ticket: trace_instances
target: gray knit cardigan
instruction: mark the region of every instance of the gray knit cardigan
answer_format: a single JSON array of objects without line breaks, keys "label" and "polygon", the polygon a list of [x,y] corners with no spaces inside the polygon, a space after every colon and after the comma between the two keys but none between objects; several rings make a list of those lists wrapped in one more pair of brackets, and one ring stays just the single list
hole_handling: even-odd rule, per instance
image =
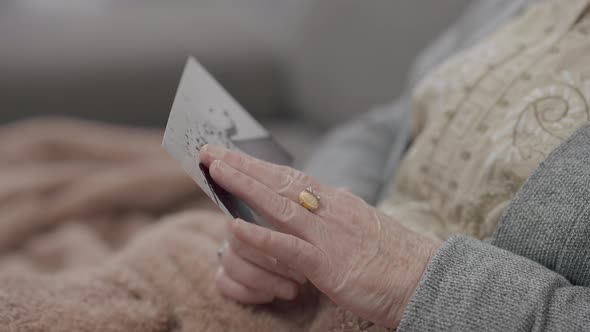
[{"label": "gray knit cardigan", "polygon": [[553,151],[539,166],[516,195],[489,243],[462,236],[454,237],[444,243],[429,265],[405,313],[398,331],[590,331],[590,125],[585,125]]}]

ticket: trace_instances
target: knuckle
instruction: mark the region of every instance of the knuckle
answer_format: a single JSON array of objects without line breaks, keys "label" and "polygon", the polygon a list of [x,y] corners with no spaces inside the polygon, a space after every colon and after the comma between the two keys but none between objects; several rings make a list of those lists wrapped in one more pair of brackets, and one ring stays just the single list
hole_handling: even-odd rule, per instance
[{"label": "knuckle", "polygon": [[321,269],[323,268],[328,271],[333,271],[334,269],[330,267],[334,264],[331,264],[329,259],[327,259],[326,255],[323,255],[321,251],[317,250],[315,250],[314,252],[313,250],[314,257],[310,261],[309,268],[311,273],[316,275],[321,274]]},{"label": "knuckle", "polygon": [[293,264],[304,265],[308,275],[313,277],[322,274],[322,270],[324,266],[327,261],[324,252],[319,249],[308,243],[295,238],[293,245],[294,249],[291,254],[291,261]]},{"label": "knuckle", "polygon": [[302,184],[306,186],[311,185],[312,183],[311,178],[310,180],[309,176],[302,172],[295,170],[294,170],[292,174],[293,177],[295,182]]},{"label": "knuckle", "polygon": [[271,231],[267,230],[263,232],[260,238],[260,245],[264,248],[273,248],[274,236]]},{"label": "knuckle", "polygon": [[283,194],[289,191],[295,181],[293,177],[289,174],[285,174],[280,177],[281,181],[279,185],[279,187],[277,191],[279,194]]},{"label": "knuckle", "polygon": [[295,180],[303,186],[307,188],[308,187],[312,186],[315,190],[320,189],[320,186],[318,182],[307,174],[300,171],[296,171],[294,177],[295,175]]},{"label": "knuckle", "polygon": [[269,263],[270,261],[272,265],[272,269],[269,269],[269,271],[273,272],[280,275],[284,277],[289,277],[289,269],[285,264],[280,261],[276,260],[276,262],[274,261],[272,261],[272,263],[269,258]]},{"label": "knuckle", "polygon": [[285,191],[292,187],[295,184],[306,187],[309,186],[318,186],[315,180],[306,174],[298,170],[291,167],[282,165],[278,165],[276,168],[276,172],[282,176],[281,188]]},{"label": "knuckle", "polygon": [[289,260],[292,262],[297,262],[302,259],[303,251],[303,247],[302,242],[292,235],[290,238],[289,236],[289,242],[288,247],[291,248],[289,256]]},{"label": "knuckle", "polygon": [[292,201],[282,197],[281,196],[278,200],[278,204],[276,204],[276,217],[281,221],[285,223],[287,223],[292,220],[293,220],[296,214],[296,209],[294,209]]},{"label": "knuckle", "polygon": [[283,165],[274,165],[276,172],[282,174],[289,175],[293,175],[293,173],[296,170],[291,167]]},{"label": "knuckle", "polygon": [[236,166],[240,168],[244,168],[248,166],[248,162],[244,156],[240,154],[233,152],[235,153],[231,153],[231,157]]}]

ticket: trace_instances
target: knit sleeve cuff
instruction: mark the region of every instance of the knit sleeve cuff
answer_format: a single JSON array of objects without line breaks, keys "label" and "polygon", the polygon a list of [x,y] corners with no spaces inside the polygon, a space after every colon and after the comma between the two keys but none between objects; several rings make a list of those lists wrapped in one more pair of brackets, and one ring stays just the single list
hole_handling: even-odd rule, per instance
[{"label": "knit sleeve cuff", "polygon": [[495,331],[518,330],[537,318],[539,312],[538,305],[551,289],[567,286],[569,282],[561,276],[530,260],[489,244],[464,236],[456,236],[445,242],[430,262],[402,318],[398,331],[474,331],[478,330]]}]

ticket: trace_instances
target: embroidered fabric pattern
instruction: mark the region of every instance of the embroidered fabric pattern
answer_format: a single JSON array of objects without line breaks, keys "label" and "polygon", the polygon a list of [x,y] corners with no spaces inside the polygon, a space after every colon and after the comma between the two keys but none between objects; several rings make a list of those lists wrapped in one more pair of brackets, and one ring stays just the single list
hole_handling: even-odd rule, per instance
[{"label": "embroidered fabric pattern", "polygon": [[514,19],[482,43],[448,60],[418,86],[414,96],[418,132],[413,145],[402,163],[392,198],[380,206],[384,211],[397,217],[410,228],[444,239],[453,234],[460,233],[483,238],[491,235],[509,200],[539,163],[564,139],[590,118],[590,64],[586,60],[590,54],[590,17],[579,15],[587,5],[587,1],[580,0],[568,2],[568,7],[558,0],[549,0],[533,4],[522,16]]}]

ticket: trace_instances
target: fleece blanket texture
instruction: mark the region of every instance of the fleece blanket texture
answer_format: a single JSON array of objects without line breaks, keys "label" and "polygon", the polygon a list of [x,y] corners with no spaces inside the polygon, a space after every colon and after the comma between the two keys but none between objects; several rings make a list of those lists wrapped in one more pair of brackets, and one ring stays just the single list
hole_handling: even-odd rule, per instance
[{"label": "fleece blanket texture", "polygon": [[161,148],[161,132],[135,128],[121,127],[69,119],[53,118],[28,120],[0,127],[0,331],[143,331],[147,332],[214,331],[386,331],[336,306],[310,285],[292,302],[278,301],[268,305],[246,306],[224,298],[213,285],[217,264],[216,252],[225,235],[226,220],[209,201],[196,185]]}]

